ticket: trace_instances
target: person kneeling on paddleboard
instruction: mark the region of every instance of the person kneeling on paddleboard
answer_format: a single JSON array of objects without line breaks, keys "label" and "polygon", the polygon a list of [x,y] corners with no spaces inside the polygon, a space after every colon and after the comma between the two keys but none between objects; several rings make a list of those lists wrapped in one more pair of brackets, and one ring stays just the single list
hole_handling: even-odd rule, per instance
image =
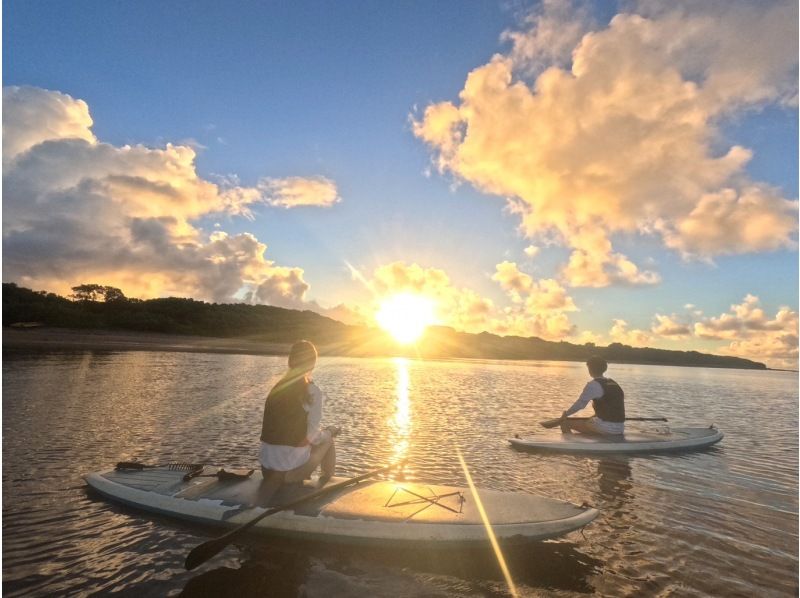
[{"label": "person kneeling on paddleboard", "polygon": [[294,344],[291,348],[288,360],[289,370],[271,390],[266,400],[262,424],[260,460],[266,488],[264,493],[267,500],[281,484],[299,483],[309,478],[317,467],[322,467],[317,486],[323,486],[334,474],[336,459],[334,437],[340,432],[336,426],[320,429],[325,395],[312,381],[311,373],[316,364],[317,350],[311,342],[303,340]]},{"label": "person kneeling on paddleboard", "polygon": [[[596,356],[591,356],[586,363],[589,373],[594,379],[587,383],[580,396],[571,407],[562,413],[560,425],[563,433],[567,433],[573,431],[597,435],[624,435],[625,410],[624,403],[624,393],[620,386],[612,379],[604,377],[608,364],[603,358]],[[586,420],[569,420],[567,417],[586,407],[591,400],[593,405],[595,416]]]}]

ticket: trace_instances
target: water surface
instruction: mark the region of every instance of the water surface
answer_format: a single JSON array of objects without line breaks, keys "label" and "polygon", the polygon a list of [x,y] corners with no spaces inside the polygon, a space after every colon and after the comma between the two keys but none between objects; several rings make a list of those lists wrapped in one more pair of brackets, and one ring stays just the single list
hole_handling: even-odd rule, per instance
[{"label": "water surface", "polygon": [[[507,437],[537,432],[536,421],[558,415],[579,393],[588,378],[583,364],[558,362],[440,361],[322,358],[314,377],[327,394],[326,423],[340,425],[338,476],[363,473],[401,454],[410,457],[407,479],[465,486],[456,452],[462,451],[478,487],[533,493],[578,503],[588,502],[603,511],[582,533],[505,552],[520,595],[794,596],[798,586],[798,388],[797,373],[622,365],[608,371],[624,388],[629,416],[669,416],[671,426],[717,424],[727,437],[707,451],[648,457],[594,457],[522,453],[508,448]],[[5,353],[3,364],[3,591],[8,597],[66,594],[294,596],[504,596],[509,592],[491,551],[372,550],[258,540],[231,547],[196,571],[186,573],[182,563],[189,549],[208,538],[210,532],[108,503],[86,489],[81,476],[131,457],[152,463],[182,460],[236,467],[255,467],[264,397],[270,385],[283,371],[284,357],[146,352],[84,352],[80,353]]]}]

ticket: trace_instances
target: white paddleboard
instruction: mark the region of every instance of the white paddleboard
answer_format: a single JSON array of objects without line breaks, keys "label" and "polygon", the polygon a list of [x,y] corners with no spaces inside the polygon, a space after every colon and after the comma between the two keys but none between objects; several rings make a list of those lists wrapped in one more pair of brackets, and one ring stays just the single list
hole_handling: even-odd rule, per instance
[{"label": "white paddleboard", "polygon": [[[409,482],[365,481],[299,507],[264,518],[253,528],[253,532],[335,542],[388,544],[397,543],[422,543],[442,546],[485,543],[488,536],[476,503],[469,489]],[[155,468],[138,471],[108,471],[91,473],[84,477],[90,487],[110,499],[130,506],[187,521],[232,528],[251,520],[268,507],[258,506],[258,491],[262,478],[258,471],[246,480],[219,481],[215,478],[197,478],[183,482],[184,472]],[[523,493],[480,490],[479,495],[498,541],[509,543],[552,538],[583,527],[599,515],[596,509]],[[317,489],[309,484],[302,487],[284,487],[270,502],[270,506],[288,502]],[[344,478],[335,478],[328,483],[340,482]]]},{"label": "white paddleboard", "polygon": [[688,450],[708,447],[722,440],[724,434],[714,426],[706,428],[673,428],[662,433],[657,431],[647,432],[627,432],[619,437],[609,436],[605,437],[574,433],[563,434],[559,431],[553,429],[550,433],[524,438],[512,438],[508,440],[514,448],[530,450],[552,451],[570,453],[619,454],[651,453]]}]

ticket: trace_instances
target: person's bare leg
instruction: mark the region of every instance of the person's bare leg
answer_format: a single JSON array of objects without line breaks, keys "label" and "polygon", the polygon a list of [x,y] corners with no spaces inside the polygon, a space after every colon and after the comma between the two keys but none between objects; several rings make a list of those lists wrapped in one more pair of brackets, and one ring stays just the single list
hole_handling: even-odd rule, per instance
[{"label": "person's bare leg", "polygon": [[320,487],[324,486],[327,482],[335,474],[336,460],[335,440],[331,439],[329,448],[328,448],[323,457],[320,465],[321,469],[321,474],[318,483]]},{"label": "person's bare leg", "polygon": [[603,435],[598,432],[590,422],[583,420],[574,420],[564,419],[561,424],[562,433],[576,432],[593,435]]},{"label": "person's bare leg", "polygon": [[257,493],[258,499],[258,503],[263,506],[269,504],[270,499],[274,496],[277,491],[284,482],[285,472],[271,470],[267,470],[262,467],[262,471],[263,477]]},{"label": "person's bare leg", "polygon": [[301,466],[287,472],[286,473],[285,483],[291,483],[301,482],[309,478],[314,471],[322,462],[328,450],[332,443],[332,439],[327,439],[319,444],[312,446],[311,453],[307,462]]}]

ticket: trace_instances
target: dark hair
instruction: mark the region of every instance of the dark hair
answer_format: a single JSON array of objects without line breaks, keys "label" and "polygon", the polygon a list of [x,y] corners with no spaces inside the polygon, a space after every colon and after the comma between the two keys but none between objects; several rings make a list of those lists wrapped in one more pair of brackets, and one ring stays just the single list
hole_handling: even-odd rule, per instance
[{"label": "dark hair", "polygon": [[607,370],[608,366],[606,360],[599,356],[594,355],[589,357],[586,363],[589,370],[592,375],[601,375]]},{"label": "dark hair", "polygon": [[305,371],[310,371],[315,365],[318,353],[314,345],[310,341],[302,340],[292,344],[288,358],[288,364],[291,369],[301,369]]}]

